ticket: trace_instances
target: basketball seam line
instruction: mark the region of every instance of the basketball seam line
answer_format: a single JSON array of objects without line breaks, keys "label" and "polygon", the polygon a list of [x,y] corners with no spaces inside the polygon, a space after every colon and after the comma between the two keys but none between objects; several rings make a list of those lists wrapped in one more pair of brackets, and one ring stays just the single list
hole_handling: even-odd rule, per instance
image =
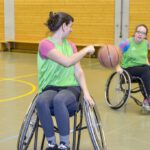
[{"label": "basketball seam line", "polygon": [[109,50],[108,45],[107,46],[108,56],[110,59],[111,67],[113,67],[112,60]]}]

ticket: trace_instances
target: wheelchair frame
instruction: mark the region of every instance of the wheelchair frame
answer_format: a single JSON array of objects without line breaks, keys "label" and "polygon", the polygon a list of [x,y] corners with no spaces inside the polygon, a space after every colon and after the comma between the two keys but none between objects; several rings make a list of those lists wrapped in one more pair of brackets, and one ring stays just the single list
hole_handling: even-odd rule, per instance
[{"label": "wheelchair frame", "polygon": [[[142,94],[147,95],[146,92],[144,85],[144,84],[141,78],[137,77],[133,77],[131,78],[127,71],[123,70],[123,73],[119,74],[121,73],[114,72],[111,74],[107,81],[105,89],[105,99],[109,107],[111,107],[113,109],[119,109],[126,104],[129,97],[134,100],[134,101],[138,106],[142,106],[142,101],[139,100],[139,99],[132,95],[130,94],[135,93],[142,92]],[[119,92],[123,94],[122,95],[121,99],[114,103],[113,102],[115,101],[112,97],[110,93],[110,87],[114,79],[114,78],[118,78],[118,84],[116,81],[117,87],[116,86],[115,89],[114,94],[115,92],[117,93],[118,91],[118,95],[119,97]],[[134,83],[138,83],[139,85],[139,86],[132,88],[132,84]]]},{"label": "wheelchair frame", "polygon": [[100,114],[99,116],[98,110],[96,106],[96,104],[93,108],[88,105],[90,104],[85,101],[83,101],[83,106],[84,110],[85,118],[88,128],[89,134],[91,138],[94,148],[94,150],[106,150],[106,145],[104,133],[101,122]]},{"label": "wheelchair frame", "polygon": [[[28,147],[34,134],[35,130],[37,127],[38,119],[37,114],[35,108],[36,104],[36,100],[37,96],[36,95],[28,109],[28,111],[27,111],[22,124],[20,130],[17,142],[17,150],[27,150]],[[33,117],[32,119],[32,117],[34,113],[36,116],[35,120]],[[36,146],[34,143],[34,150]],[[28,135],[28,129],[29,131],[29,138]],[[31,131],[30,129],[31,127]]]},{"label": "wheelchair frame", "polygon": [[[88,105],[86,101],[82,101],[84,102],[79,102],[78,107],[79,109],[80,107],[79,111],[76,111],[74,117],[73,134],[72,150],[79,150],[81,134],[81,131],[87,128],[89,132],[91,140],[92,140],[93,146],[95,150],[106,150],[106,144],[104,134],[101,123],[100,117],[98,112],[96,106],[92,108]],[[17,150],[27,150],[33,136],[34,135],[35,136],[34,141],[34,150],[37,150],[38,136],[38,131],[40,126],[41,128],[37,114],[36,109],[36,101],[38,94],[34,99],[27,112],[24,118],[24,120],[20,129],[20,130],[17,143]],[[87,126],[82,126],[83,118],[83,110],[85,115]],[[45,136],[43,132],[43,136],[40,149],[43,150],[45,138]],[[77,121],[77,114],[80,113],[80,118],[78,124]],[[58,128],[56,127],[54,127],[54,131],[59,133]],[[92,120],[91,118],[91,114],[95,116],[95,120]],[[76,142],[76,132],[78,132],[77,143]],[[97,132],[96,136],[95,137],[96,130]],[[94,123],[94,127],[93,125]]]}]

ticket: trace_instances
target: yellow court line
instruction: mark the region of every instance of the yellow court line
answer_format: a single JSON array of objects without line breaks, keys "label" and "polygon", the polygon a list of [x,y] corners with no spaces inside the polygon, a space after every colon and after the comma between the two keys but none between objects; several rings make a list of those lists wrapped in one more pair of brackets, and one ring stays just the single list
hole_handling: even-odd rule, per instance
[{"label": "yellow court line", "polygon": [[9,79],[7,78],[0,78],[0,81],[2,81],[6,79]]},{"label": "yellow court line", "polygon": [[4,80],[8,80],[22,83],[29,85],[32,89],[28,92],[24,94],[22,94],[18,96],[4,99],[0,99],[0,102],[5,102],[15,100],[17,100],[24,97],[29,95],[35,92],[36,88],[37,87],[33,84],[29,82],[23,80],[19,80],[7,78],[3,79]]}]

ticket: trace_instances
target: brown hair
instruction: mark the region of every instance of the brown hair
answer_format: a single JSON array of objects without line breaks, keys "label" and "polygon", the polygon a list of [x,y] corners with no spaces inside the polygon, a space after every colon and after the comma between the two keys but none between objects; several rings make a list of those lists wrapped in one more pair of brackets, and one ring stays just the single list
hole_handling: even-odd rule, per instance
[{"label": "brown hair", "polygon": [[75,21],[74,20],[74,18],[70,15],[64,12],[60,12],[56,13],[50,12],[49,15],[49,17],[46,23],[45,24],[49,29],[51,32],[54,32],[58,30],[63,23],[65,23],[67,25],[71,22]]},{"label": "brown hair", "polygon": [[144,24],[140,24],[136,26],[135,31],[136,32],[138,28],[142,26],[143,27],[146,29],[146,36],[148,33],[148,27]]}]

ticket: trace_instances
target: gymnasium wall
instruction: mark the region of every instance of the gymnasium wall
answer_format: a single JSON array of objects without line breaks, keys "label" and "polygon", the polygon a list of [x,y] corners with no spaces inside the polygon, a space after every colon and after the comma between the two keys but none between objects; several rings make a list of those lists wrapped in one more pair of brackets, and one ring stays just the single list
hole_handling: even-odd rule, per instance
[{"label": "gymnasium wall", "polygon": [[[141,24],[146,24],[148,27],[150,32],[150,1],[150,0],[130,0],[130,8],[129,23],[129,35],[132,36],[134,32],[134,30],[137,25],[143,23]],[[148,35],[148,39],[150,39],[150,33]]]},{"label": "gymnasium wall", "polygon": [[67,12],[73,16],[75,20],[73,27],[73,31],[70,37],[69,36],[70,40],[71,40],[77,44],[82,45],[91,44],[114,43],[114,0],[92,0],[94,1],[88,0],[15,0],[15,40],[18,41],[38,41],[47,36],[48,32],[47,27],[44,26],[45,21],[46,22],[48,15],[50,11],[55,11],[53,12],[62,11]]},{"label": "gymnasium wall", "polygon": [[0,2],[0,41],[4,41],[4,1],[2,0]]},{"label": "gymnasium wall", "polygon": [[[100,45],[103,44],[114,44],[115,14],[115,0],[92,0],[94,1],[88,0],[14,0],[15,21],[15,42],[17,42],[15,45],[16,48],[25,49],[30,49],[28,52],[32,49],[37,50],[37,43],[43,38],[48,36],[49,32],[47,28],[44,24],[48,17],[49,12],[52,11],[56,12],[61,11],[67,12],[73,16],[75,20],[73,27],[73,31],[69,38],[71,40],[77,44],[78,46],[82,46],[90,44]],[[136,25],[142,23],[146,24],[150,29],[150,21],[149,17],[150,11],[150,0],[129,0],[129,35],[130,37],[133,33]],[[0,0],[0,40],[4,40],[4,12],[3,8],[4,4],[4,0]],[[150,40],[150,33],[149,35],[148,35]]]}]

